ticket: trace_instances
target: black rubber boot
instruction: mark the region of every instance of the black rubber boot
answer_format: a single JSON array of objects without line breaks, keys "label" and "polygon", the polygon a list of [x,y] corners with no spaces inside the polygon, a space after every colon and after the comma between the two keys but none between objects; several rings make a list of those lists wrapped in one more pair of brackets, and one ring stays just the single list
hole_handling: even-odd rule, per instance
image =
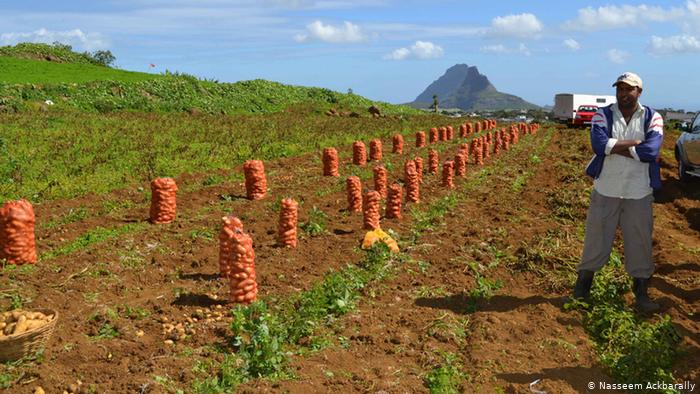
[{"label": "black rubber boot", "polygon": [[656,303],[651,300],[648,294],[648,287],[650,278],[634,278],[633,283],[633,292],[636,298],[635,305],[635,309],[640,313],[645,314],[649,314],[658,311],[660,308],[659,304]]},{"label": "black rubber boot", "polygon": [[590,293],[592,285],[595,272],[586,270],[582,270],[578,272],[578,277],[575,284],[573,296],[574,299],[581,300],[587,303],[590,301]]}]

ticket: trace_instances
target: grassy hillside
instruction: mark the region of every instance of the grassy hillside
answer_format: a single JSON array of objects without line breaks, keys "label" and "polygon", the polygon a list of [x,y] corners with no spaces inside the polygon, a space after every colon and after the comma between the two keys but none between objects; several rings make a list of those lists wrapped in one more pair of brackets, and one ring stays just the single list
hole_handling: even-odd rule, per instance
[{"label": "grassy hillside", "polygon": [[59,43],[50,44],[34,43],[20,43],[14,46],[4,46],[0,47],[0,57],[8,57],[24,59],[30,59],[58,63],[90,64],[105,67],[105,64],[101,63],[94,55],[87,52],[80,53],[73,51],[71,46]]},{"label": "grassy hillside", "polygon": [[[34,200],[75,197],[91,192],[100,193],[145,182],[157,176],[174,176],[187,172],[211,171],[230,167],[251,158],[271,159],[316,151],[326,146],[349,145],[353,140],[379,136],[387,137],[397,132],[410,133],[437,123],[436,119],[408,107],[375,102],[354,94],[342,94],[328,89],[294,86],[263,80],[219,83],[177,73],[156,76],[117,70],[91,63],[88,54],[34,53],[21,52],[23,58],[11,57],[18,54],[3,47],[5,56],[0,56],[0,138],[0,203],[6,199],[28,198]],[[331,107],[343,112],[356,111],[362,117],[330,117],[323,114]],[[384,114],[412,116],[373,118],[368,116],[367,107],[376,105]],[[39,60],[47,56],[53,60]],[[54,105],[44,104],[49,99]]]},{"label": "grassy hillside", "polygon": [[136,82],[163,77],[159,75],[119,70],[93,64],[77,63],[59,63],[29,59],[0,56],[0,83],[19,84],[46,84],[69,83],[82,83],[101,80],[108,80],[124,82]]},{"label": "grassy hillside", "polygon": [[[408,107],[375,102],[360,96],[335,92],[328,89],[294,86],[263,80],[223,83],[201,80],[191,75],[167,72],[161,75],[116,70],[99,64],[93,54],[72,52],[66,45],[19,44],[13,47],[0,47],[0,112],[21,112],[35,109],[48,110],[74,110],[97,113],[105,113],[117,111],[168,112],[183,112],[217,114],[270,113],[280,111],[290,106],[310,103],[326,110],[332,107],[363,112],[371,105],[376,105],[389,114],[418,113]],[[54,104],[51,108],[41,104],[50,99]]]},{"label": "grassy hillside", "polygon": [[294,86],[263,80],[256,80],[231,83],[219,83],[199,80],[189,76],[172,75],[160,78],[137,82],[105,81],[94,81],[82,83],[30,84],[0,84],[0,111],[11,112],[20,112],[30,109],[47,100],[52,100],[55,104],[51,109],[77,109],[83,111],[104,113],[116,111],[131,110],[147,112],[199,112],[213,114],[269,113],[283,110],[289,106],[304,103],[312,103],[322,108],[336,107],[365,112],[370,105],[377,105],[385,112],[391,114],[416,113],[413,109],[403,106],[378,103],[354,94],[343,94],[326,89]]}]

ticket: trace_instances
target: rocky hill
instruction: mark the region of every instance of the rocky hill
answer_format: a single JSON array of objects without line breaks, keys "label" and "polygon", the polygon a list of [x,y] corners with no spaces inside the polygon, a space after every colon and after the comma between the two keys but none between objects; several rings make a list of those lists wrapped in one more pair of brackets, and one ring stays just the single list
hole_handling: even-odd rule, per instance
[{"label": "rocky hill", "polygon": [[439,78],[427,87],[410,105],[416,108],[429,108],[433,102],[433,95],[438,95],[439,108],[459,108],[466,111],[516,109],[538,109],[539,107],[516,96],[500,92],[493,86],[486,76],[480,73],[476,67],[463,64],[458,64],[451,67]]}]

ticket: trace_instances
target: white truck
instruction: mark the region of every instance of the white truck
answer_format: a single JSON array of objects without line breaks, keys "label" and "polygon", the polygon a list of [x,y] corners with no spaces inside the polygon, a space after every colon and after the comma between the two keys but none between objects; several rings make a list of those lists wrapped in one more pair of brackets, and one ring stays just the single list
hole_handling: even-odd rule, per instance
[{"label": "white truck", "polygon": [[[554,118],[564,123],[571,125],[583,125],[590,122],[590,110],[594,107],[596,109],[616,102],[616,97],[611,95],[595,95],[583,94],[561,93],[555,95],[553,112]],[[582,111],[581,116],[577,117],[580,107],[586,112]]]}]

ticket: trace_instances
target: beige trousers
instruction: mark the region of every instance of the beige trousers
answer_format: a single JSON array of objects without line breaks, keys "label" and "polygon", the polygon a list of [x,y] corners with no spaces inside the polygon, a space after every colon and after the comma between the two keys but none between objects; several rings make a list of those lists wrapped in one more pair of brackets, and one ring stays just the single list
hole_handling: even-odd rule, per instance
[{"label": "beige trousers", "polygon": [[649,195],[641,199],[624,199],[607,197],[600,194],[594,189],[591,193],[591,200],[586,221],[585,238],[582,259],[576,270],[598,271],[609,259],[617,227],[620,226],[623,233],[625,270],[634,278],[649,278],[655,270],[655,266],[652,260],[652,246],[653,214],[652,209],[653,195]]}]

